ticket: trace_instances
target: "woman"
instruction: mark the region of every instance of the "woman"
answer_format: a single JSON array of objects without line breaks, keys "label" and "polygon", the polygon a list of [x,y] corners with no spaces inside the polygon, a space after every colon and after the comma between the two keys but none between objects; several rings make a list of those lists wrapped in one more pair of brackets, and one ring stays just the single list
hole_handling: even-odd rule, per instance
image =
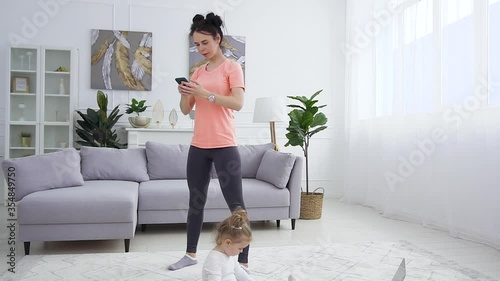
[{"label": "woman", "polygon": [[[169,266],[169,270],[176,270],[197,263],[196,256],[197,246],[203,222],[203,214],[206,201],[212,163],[214,163],[224,197],[231,211],[241,208],[245,209],[242,193],[241,164],[240,156],[237,148],[233,110],[239,111],[243,105],[244,86],[243,73],[241,66],[235,62],[225,58],[220,47],[223,37],[221,27],[223,23],[219,16],[209,13],[206,18],[199,14],[194,17],[190,33],[192,40],[198,51],[208,62],[195,70],[189,82],[183,82],[177,87],[181,95],[180,108],[184,115],[188,114],[196,103],[195,127],[187,163],[187,177],[190,194],[187,224],[187,244],[186,255],[177,262]],[[238,261],[245,266],[248,262],[248,246],[239,256]]]}]

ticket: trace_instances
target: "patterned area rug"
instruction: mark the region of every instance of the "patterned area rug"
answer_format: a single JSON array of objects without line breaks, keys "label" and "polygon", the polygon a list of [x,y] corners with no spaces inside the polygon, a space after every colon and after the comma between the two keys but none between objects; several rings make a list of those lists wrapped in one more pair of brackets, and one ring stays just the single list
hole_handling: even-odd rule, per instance
[{"label": "patterned area rug", "polygon": [[[419,248],[408,242],[341,243],[318,246],[296,246],[252,248],[250,253],[251,261],[251,272],[254,280],[288,280],[290,274],[297,280],[391,281],[403,258],[406,260],[406,276],[405,281],[420,280],[451,281],[465,281],[470,280],[493,281],[496,280],[479,272],[461,266],[456,263]],[[199,251],[198,256],[199,264],[177,271],[167,271],[167,265],[174,262],[184,254],[181,250],[170,252],[140,252],[100,254],[50,255],[32,255],[23,257],[17,265],[17,273],[6,272],[0,276],[0,280],[54,280],[142,280],[146,281],[169,280],[186,281],[201,280],[201,268],[208,251]]]}]

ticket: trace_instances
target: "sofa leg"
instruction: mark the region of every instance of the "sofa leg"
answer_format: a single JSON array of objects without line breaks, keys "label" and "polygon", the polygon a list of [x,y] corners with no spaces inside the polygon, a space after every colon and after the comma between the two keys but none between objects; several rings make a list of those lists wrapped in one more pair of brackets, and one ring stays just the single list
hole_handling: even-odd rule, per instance
[{"label": "sofa leg", "polygon": [[25,255],[29,255],[30,251],[30,242],[24,242],[24,249]]},{"label": "sofa leg", "polygon": [[146,231],[146,226],[148,225],[144,224],[141,224],[141,231],[144,232]]},{"label": "sofa leg", "polygon": [[292,230],[295,230],[295,225],[296,219],[291,219],[291,222]]},{"label": "sofa leg", "polygon": [[280,220],[276,220],[277,229],[278,228],[280,228]]},{"label": "sofa leg", "polygon": [[130,239],[126,239],[124,240],[125,246],[125,252],[129,252],[130,243]]}]

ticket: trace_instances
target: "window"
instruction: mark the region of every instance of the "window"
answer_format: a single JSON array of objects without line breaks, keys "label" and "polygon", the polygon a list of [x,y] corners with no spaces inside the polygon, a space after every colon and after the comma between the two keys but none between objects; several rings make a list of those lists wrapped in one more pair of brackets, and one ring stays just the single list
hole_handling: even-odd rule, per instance
[{"label": "window", "polygon": [[488,58],[489,76],[490,88],[489,105],[494,106],[500,105],[500,0],[490,0],[488,12],[489,12],[489,24],[488,33],[489,53]]},{"label": "window", "polygon": [[475,73],[475,53],[476,43],[473,16],[473,0],[443,0],[441,12],[442,23],[442,41],[441,56],[442,68],[441,72],[442,82],[442,107],[447,108],[455,104],[462,104],[466,98],[474,93]]}]

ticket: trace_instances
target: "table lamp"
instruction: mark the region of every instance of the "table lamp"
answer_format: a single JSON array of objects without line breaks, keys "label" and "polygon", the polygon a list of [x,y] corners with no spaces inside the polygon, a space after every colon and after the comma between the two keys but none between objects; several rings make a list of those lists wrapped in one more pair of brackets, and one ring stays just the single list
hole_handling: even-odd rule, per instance
[{"label": "table lamp", "polygon": [[257,98],[255,102],[253,121],[255,123],[270,123],[270,128],[271,142],[272,142],[276,151],[278,150],[276,139],[275,122],[283,122],[287,121],[287,112],[286,108],[285,99],[280,97],[264,97],[262,98]]}]

